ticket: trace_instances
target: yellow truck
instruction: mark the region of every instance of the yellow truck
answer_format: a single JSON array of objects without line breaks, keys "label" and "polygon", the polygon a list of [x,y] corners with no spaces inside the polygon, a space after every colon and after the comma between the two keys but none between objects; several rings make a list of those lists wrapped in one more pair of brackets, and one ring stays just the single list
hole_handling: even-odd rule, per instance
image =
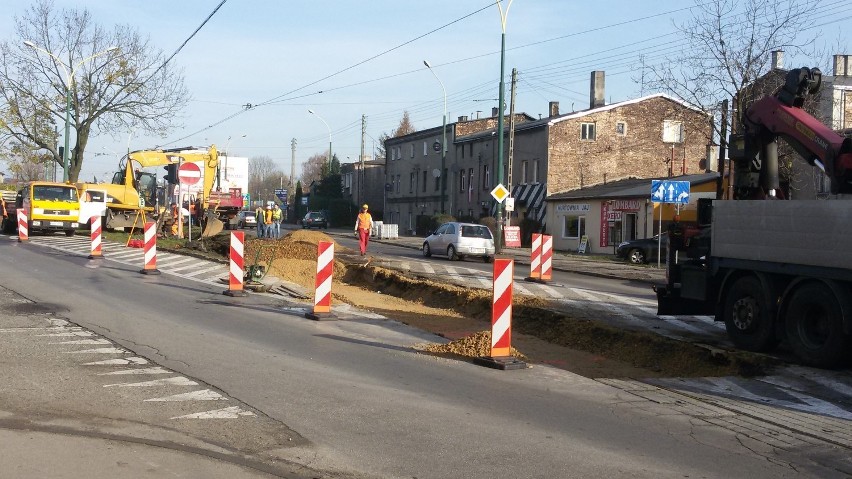
[{"label": "yellow truck", "polygon": [[46,233],[61,231],[71,237],[79,226],[80,205],[77,188],[72,184],[42,181],[33,181],[27,183],[19,189],[15,198],[15,218],[10,213],[6,224],[10,227],[16,227],[17,221],[17,209],[24,209],[27,213],[29,233],[32,234],[37,232]]}]

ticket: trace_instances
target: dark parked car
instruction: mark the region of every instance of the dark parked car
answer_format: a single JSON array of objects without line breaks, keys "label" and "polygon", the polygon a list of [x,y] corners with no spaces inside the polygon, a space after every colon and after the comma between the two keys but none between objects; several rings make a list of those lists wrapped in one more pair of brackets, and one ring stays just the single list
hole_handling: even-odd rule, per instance
[{"label": "dark parked car", "polygon": [[[634,264],[643,264],[652,261],[656,261],[658,256],[659,234],[651,238],[637,239],[620,243],[617,248],[616,255],[618,258],[625,259]],[[665,262],[667,247],[667,233],[662,233],[662,256],[661,260]]]},{"label": "dark parked car", "polygon": [[316,212],[308,212],[302,220],[302,224],[303,228],[307,229],[312,228],[321,228],[328,229],[328,222],[326,216],[321,212]]}]

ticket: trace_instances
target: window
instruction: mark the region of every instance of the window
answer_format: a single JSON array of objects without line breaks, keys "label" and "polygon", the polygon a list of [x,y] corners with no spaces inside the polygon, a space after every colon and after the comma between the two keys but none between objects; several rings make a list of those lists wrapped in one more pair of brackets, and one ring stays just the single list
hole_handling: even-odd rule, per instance
[{"label": "window", "polygon": [[437,177],[435,177],[435,191],[439,191],[440,189],[440,181],[441,177],[439,176]]},{"label": "window", "polygon": [[425,169],[422,173],[423,178],[422,185],[422,191],[425,192],[426,192],[427,186],[427,175],[428,173]]},{"label": "window", "polygon": [[473,157],[473,143],[470,143],[469,146],[469,154],[472,159]]},{"label": "window", "polygon": [[482,188],[483,190],[487,190],[490,185],[490,172],[489,165],[483,165],[483,169]]},{"label": "window", "polygon": [[532,183],[537,183],[538,181],[539,169],[539,161],[537,160],[533,160],[532,177]]},{"label": "window", "polygon": [[414,158],[415,154],[415,145],[412,143],[410,146],[410,157],[413,158]]},{"label": "window", "polygon": [[615,130],[617,135],[620,136],[625,136],[626,134],[626,123],[624,122],[618,122],[617,121]]},{"label": "window", "polygon": [[465,150],[463,144],[460,149],[461,158],[464,159],[465,157]]},{"label": "window", "polygon": [[469,181],[469,186],[468,190],[469,192],[473,190],[474,186],[474,169],[470,168],[468,172],[470,174],[468,175]]},{"label": "window", "polygon": [[595,123],[581,123],[581,140],[588,140],[592,141],[596,139],[595,130]]},{"label": "window", "polygon": [[460,172],[460,189],[459,191],[463,193],[466,191],[467,182],[466,181],[466,173],[464,169],[463,168]]},{"label": "window", "polygon": [[565,216],[563,219],[563,226],[562,237],[569,239],[578,239],[585,235],[585,216]]},{"label": "window", "polygon": [[681,121],[668,120],[664,120],[663,125],[663,132],[662,134],[664,143],[683,143],[683,126]]},{"label": "window", "polygon": [[529,161],[525,160],[521,162],[521,184],[526,184],[527,182],[528,162]]},{"label": "window", "polygon": [[830,181],[829,177],[818,168],[814,168],[814,179],[816,184],[815,191],[816,189],[816,194],[822,196],[830,194]]},{"label": "window", "polygon": [[397,175],[396,176],[396,186],[395,191],[396,193],[400,193],[401,183],[401,175],[399,174]]},{"label": "window", "polygon": [[412,172],[410,175],[410,186],[409,193],[413,193],[415,191],[416,173]]}]

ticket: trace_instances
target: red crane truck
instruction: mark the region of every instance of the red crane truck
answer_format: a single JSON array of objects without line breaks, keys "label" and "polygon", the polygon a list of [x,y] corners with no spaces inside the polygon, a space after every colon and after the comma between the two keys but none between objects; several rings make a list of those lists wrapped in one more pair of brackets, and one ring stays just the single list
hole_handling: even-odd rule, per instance
[{"label": "red crane truck", "polygon": [[835,367],[844,364],[852,358],[852,256],[849,245],[852,238],[852,203],[841,200],[783,200],[780,191],[778,168],[778,139],[783,139],[810,164],[823,170],[830,181],[832,195],[852,193],[852,139],[835,132],[802,109],[805,95],[818,93],[822,76],[818,69],[791,69],[779,91],[752,104],[742,117],[743,133],[732,136],[730,152],[734,177],[732,200],[715,199],[699,204],[699,226],[687,228],[676,222],[670,226],[666,284],[655,286],[659,315],[713,315],[716,321],[724,321],[729,338],[740,349],[767,352],[784,340],[804,364],[820,367]]}]

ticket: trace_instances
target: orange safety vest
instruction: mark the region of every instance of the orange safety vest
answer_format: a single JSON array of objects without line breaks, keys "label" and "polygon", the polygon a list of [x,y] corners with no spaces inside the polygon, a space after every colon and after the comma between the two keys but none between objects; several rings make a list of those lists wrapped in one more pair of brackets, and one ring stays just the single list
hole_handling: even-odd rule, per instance
[{"label": "orange safety vest", "polygon": [[372,225],[372,217],[368,212],[364,212],[359,214],[357,218],[357,228],[361,229],[370,230]]},{"label": "orange safety vest", "polygon": [[264,223],[268,225],[273,223],[273,214],[271,209],[267,209],[265,212],[264,217]]}]

